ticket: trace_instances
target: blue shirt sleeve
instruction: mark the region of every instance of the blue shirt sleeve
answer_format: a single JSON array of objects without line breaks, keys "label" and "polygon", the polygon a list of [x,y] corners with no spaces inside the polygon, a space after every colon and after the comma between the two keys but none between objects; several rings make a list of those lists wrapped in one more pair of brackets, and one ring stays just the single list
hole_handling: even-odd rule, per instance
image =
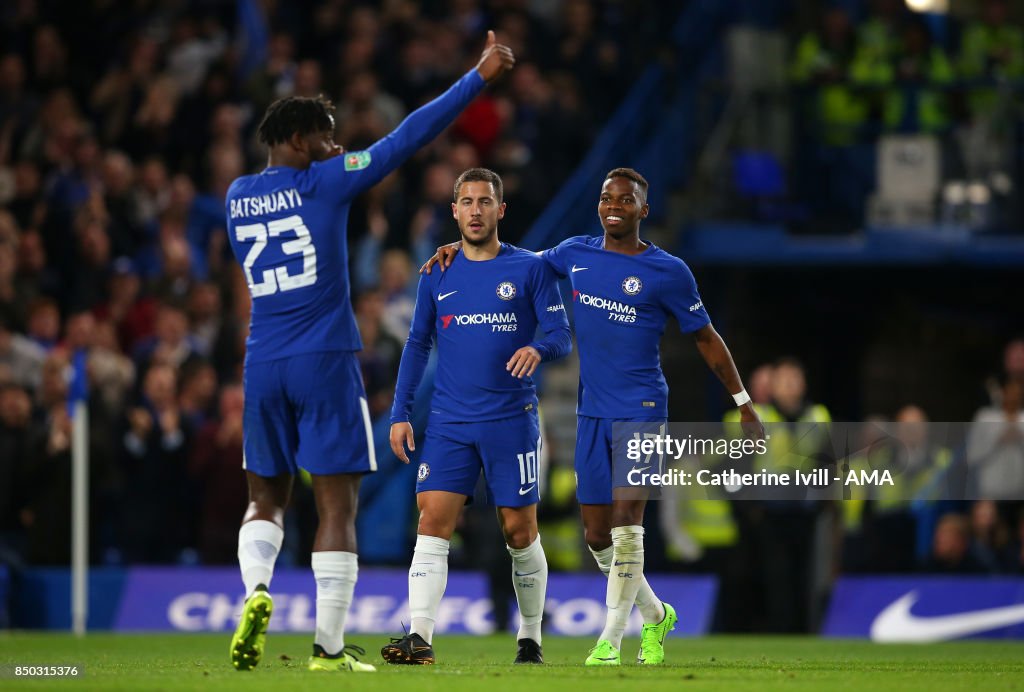
[{"label": "blue shirt sleeve", "polygon": [[433,298],[432,283],[430,275],[420,275],[417,291],[417,298],[411,328],[401,358],[396,386],[391,418],[392,423],[408,421],[417,390],[422,380],[433,344],[436,321],[436,308]]},{"label": "blue shirt sleeve", "polygon": [[675,316],[679,323],[681,331],[685,333],[692,333],[702,328],[711,322],[698,291],[695,278],[685,263],[680,261],[669,269],[668,275],[662,282],[659,298],[663,308],[668,312]]},{"label": "blue shirt sleeve", "polygon": [[559,278],[565,278],[569,273],[569,262],[567,256],[567,250],[568,246],[571,242],[575,242],[576,238],[570,238],[563,241],[553,248],[548,249],[541,252],[541,256],[554,271]]},{"label": "blue shirt sleeve", "polygon": [[571,335],[565,309],[554,271],[546,262],[535,262],[531,275],[531,300],[538,323],[545,335],[542,339],[530,343],[541,355],[542,363],[566,356],[571,350]]},{"label": "blue shirt sleeve", "polygon": [[485,81],[474,67],[442,95],[411,113],[396,129],[364,151],[347,151],[340,155],[313,165],[311,169],[322,187],[321,192],[327,194],[336,193],[340,199],[350,199],[370,188],[399,166],[417,151],[432,140],[451,123],[485,86]]}]

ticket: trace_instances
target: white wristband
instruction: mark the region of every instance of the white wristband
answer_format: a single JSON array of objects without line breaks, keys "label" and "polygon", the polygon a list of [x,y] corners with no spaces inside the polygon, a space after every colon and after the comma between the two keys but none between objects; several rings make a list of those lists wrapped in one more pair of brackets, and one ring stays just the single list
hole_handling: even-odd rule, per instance
[{"label": "white wristband", "polygon": [[743,389],[737,393],[732,395],[736,405],[738,407],[750,402],[751,398],[745,389]]}]

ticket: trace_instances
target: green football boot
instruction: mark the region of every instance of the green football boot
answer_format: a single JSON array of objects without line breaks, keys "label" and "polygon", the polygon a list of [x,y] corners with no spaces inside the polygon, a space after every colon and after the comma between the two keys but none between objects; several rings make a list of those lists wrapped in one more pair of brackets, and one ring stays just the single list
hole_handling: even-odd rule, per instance
[{"label": "green football boot", "polygon": [[591,651],[585,662],[585,666],[617,666],[621,663],[619,650],[615,647],[607,640],[600,640]]},{"label": "green football boot", "polygon": [[328,655],[320,645],[314,644],[314,652],[308,661],[308,670],[312,671],[341,672],[375,672],[376,668],[371,664],[360,662],[351,652],[361,655],[365,655],[365,650],[355,645],[346,645],[339,654],[332,656]]},{"label": "green football boot", "polygon": [[265,586],[260,585],[245,602],[239,623],[232,638],[230,652],[232,664],[237,671],[250,670],[258,664],[262,656],[268,627],[273,608],[273,601]]},{"label": "green football boot", "polygon": [[641,638],[641,647],[638,653],[637,662],[642,665],[658,665],[664,662],[664,642],[668,632],[674,629],[678,619],[674,608],[670,605],[663,602],[665,614],[661,622],[653,624],[643,624]]}]

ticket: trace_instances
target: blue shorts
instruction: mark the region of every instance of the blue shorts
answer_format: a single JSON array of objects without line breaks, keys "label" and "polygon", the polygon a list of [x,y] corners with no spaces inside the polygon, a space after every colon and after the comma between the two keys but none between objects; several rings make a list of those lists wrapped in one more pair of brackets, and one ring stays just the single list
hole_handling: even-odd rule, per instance
[{"label": "blue shorts", "polygon": [[268,477],[296,473],[298,467],[316,475],[374,472],[376,465],[367,400],[356,355],[351,352],[325,352],[299,355],[268,362],[246,364],[243,379],[245,398],[243,428],[244,468],[260,476]]},{"label": "blue shorts", "polygon": [[613,482],[613,457],[620,460],[625,459],[625,449],[613,449],[613,423],[651,423],[651,432],[657,432],[667,420],[660,417],[615,419],[597,418],[579,415],[578,419],[575,455],[575,466],[577,489],[577,499],[580,504],[611,504],[613,497],[613,487],[625,487],[625,473],[628,469],[621,468]]},{"label": "blue shorts", "polygon": [[541,441],[536,410],[499,420],[470,423],[432,423],[428,426],[417,472],[417,493],[435,490],[457,493],[472,497],[482,469],[486,483],[488,503],[501,507],[520,507],[539,503],[539,460]]}]

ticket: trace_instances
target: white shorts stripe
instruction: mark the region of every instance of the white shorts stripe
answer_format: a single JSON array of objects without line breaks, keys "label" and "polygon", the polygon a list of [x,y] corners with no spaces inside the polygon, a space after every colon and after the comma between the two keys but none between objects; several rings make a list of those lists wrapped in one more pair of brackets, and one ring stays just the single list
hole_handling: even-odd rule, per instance
[{"label": "white shorts stripe", "polygon": [[377,467],[370,415],[368,407],[368,403],[365,397],[360,397],[360,405],[362,413],[368,448],[370,471],[376,471]]}]

